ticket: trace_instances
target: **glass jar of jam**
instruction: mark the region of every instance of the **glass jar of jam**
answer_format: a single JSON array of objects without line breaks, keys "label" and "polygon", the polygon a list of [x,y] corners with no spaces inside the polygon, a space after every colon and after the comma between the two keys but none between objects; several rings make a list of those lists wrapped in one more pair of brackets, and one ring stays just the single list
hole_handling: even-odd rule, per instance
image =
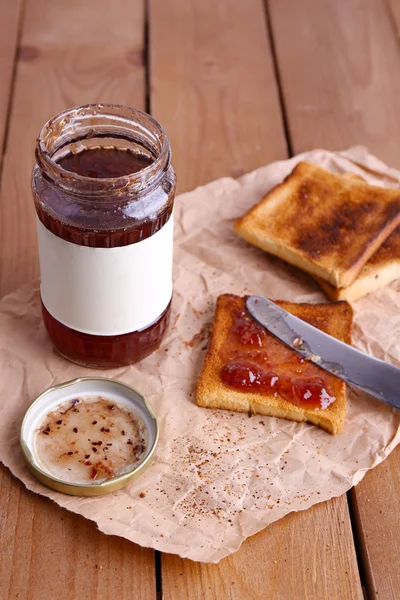
[{"label": "glass jar of jam", "polygon": [[37,215],[38,240],[41,276],[41,295],[43,319],[54,346],[63,356],[76,363],[91,367],[108,368],[129,364],[143,359],[158,347],[168,326],[172,293],[173,208],[176,184],[168,138],[159,123],[147,113],[124,106],[99,104],[73,108],[55,116],[43,127],[36,144],[36,163],[33,170],[32,188]]}]

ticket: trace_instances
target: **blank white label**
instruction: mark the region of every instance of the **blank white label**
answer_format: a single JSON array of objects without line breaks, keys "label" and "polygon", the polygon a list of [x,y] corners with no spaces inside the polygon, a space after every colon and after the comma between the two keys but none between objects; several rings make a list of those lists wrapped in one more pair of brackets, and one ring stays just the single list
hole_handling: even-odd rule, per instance
[{"label": "blank white label", "polygon": [[82,246],[66,241],[54,235],[37,219],[39,253],[41,276],[41,295],[44,306],[53,317],[63,324],[77,331],[95,335],[118,335],[143,329],[153,323],[164,311],[171,299],[172,293],[173,220],[172,214],[169,221],[154,235],[138,243],[116,248],[94,248]]}]

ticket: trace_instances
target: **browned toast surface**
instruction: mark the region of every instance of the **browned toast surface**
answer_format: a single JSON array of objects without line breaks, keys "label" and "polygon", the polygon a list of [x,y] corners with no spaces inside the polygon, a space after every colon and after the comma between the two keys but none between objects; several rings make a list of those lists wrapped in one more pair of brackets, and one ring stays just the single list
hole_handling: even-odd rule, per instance
[{"label": "browned toast surface", "polygon": [[[313,364],[303,360],[298,353],[288,348],[258,324],[245,309],[245,298],[227,294],[218,297],[212,333],[208,349],[198,384],[196,401],[199,406],[245,412],[250,412],[285,418],[295,421],[308,421],[321,427],[332,434],[338,433],[343,427],[346,409],[346,386],[343,382]],[[347,343],[351,343],[352,309],[347,302],[312,305],[280,301],[276,303],[310,324]],[[303,398],[303,393],[307,399],[313,384],[318,381],[326,391],[330,399],[324,409],[324,401],[316,407],[311,406]],[[239,387],[226,383],[226,372],[231,376],[231,366],[236,370],[238,363],[241,367],[250,364],[251,370],[243,371],[246,378],[246,386],[250,382],[253,387],[240,387],[243,379],[239,369]],[[279,387],[258,388],[254,381],[263,372],[272,378],[276,376]],[[242,323],[237,317],[245,313],[244,319],[250,319],[251,327],[247,330],[239,329],[242,341],[237,342],[238,323]],[[268,358],[264,364],[263,359],[264,353]],[[301,398],[297,393],[301,390]],[[332,398],[337,398],[331,403]]]},{"label": "browned toast surface", "polygon": [[346,287],[354,281],[368,260],[400,223],[400,191],[392,189],[369,185],[357,176],[346,177],[332,173],[316,165],[306,162],[300,162],[283,182],[272,190],[255,206],[236,222],[235,231],[247,241],[328,282],[337,287]]},{"label": "browned toast surface", "polygon": [[387,285],[393,281],[400,278],[400,227],[398,227],[372,256],[363,268],[357,278],[350,286],[343,288],[337,288],[325,281],[317,277],[317,279],[329,298],[334,301],[343,300],[351,301],[362,297]]}]

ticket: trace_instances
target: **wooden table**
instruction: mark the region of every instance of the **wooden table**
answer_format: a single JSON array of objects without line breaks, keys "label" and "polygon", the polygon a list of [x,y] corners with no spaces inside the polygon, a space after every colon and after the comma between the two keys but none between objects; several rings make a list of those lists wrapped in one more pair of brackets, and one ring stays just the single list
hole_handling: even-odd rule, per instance
[{"label": "wooden table", "polygon": [[[181,192],[224,175],[237,176],[265,164],[311,148],[341,149],[354,144],[363,144],[392,166],[400,167],[400,0],[265,0],[148,0],[8,0],[0,0],[0,147],[2,151],[0,221],[0,293],[6,294],[38,274],[33,205],[30,188],[34,141],[41,126],[53,114],[69,106],[99,101],[127,104],[149,110],[163,123],[170,137]],[[204,565],[142,548],[125,540],[100,534],[94,524],[63,510],[51,502],[29,492],[2,467],[0,474],[0,530],[1,534],[0,599],[61,600],[224,599],[244,600],[363,599],[394,600],[400,598],[399,537],[400,451],[395,451],[383,464],[371,472],[351,493],[285,518],[244,543],[240,551],[216,565]]]}]

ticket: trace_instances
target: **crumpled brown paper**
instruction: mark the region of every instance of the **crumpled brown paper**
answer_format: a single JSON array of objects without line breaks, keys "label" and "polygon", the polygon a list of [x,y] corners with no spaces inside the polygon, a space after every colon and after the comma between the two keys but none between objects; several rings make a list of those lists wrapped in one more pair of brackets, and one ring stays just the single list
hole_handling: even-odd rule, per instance
[{"label": "crumpled brown paper", "polygon": [[[215,562],[238,549],[242,541],[291,511],[303,510],[318,502],[340,495],[359,482],[367,470],[380,463],[399,442],[400,413],[356,390],[350,391],[346,423],[342,433],[333,437],[316,427],[272,418],[205,409],[195,406],[195,385],[201,368],[217,295],[225,292],[263,294],[274,299],[315,302],[324,300],[324,296],[310,277],[245,243],[233,233],[233,221],[287,175],[298,161],[306,159],[338,172],[354,171],[373,184],[400,186],[400,172],[389,168],[361,148],[353,148],[341,154],[318,150],[261,168],[237,180],[224,178],[180,196],[176,201],[175,290],[171,327],[162,347],[139,365],[101,373],[78,367],[61,358],[52,348],[41,321],[37,286],[21,289],[0,301],[0,459],[29,489],[53,499],[60,505],[95,521],[103,532],[125,537],[139,544],[199,561]],[[161,430],[160,441],[152,466],[139,480],[117,493],[97,498],[75,498],[51,491],[36,481],[25,468],[19,445],[19,427],[25,411],[38,394],[54,384],[83,375],[109,375],[133,385],[149,399],[157,414]],[[397,362],[400,357],[400,285],[399,281],[355,303],[354,345],[386,361]]]}]

